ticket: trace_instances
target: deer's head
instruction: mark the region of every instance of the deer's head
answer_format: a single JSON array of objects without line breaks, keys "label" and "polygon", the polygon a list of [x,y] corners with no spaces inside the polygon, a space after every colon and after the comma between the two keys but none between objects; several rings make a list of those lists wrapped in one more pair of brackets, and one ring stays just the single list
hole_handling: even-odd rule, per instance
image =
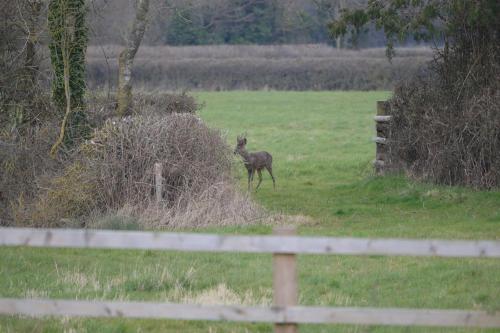
[{"label": "deer's head", "polygon": [[238,136],[237,139],[237,143],[234,152],[235,155],[240,153],[245,150],[245,147],[247,143],[247,139],[243,136]]}]

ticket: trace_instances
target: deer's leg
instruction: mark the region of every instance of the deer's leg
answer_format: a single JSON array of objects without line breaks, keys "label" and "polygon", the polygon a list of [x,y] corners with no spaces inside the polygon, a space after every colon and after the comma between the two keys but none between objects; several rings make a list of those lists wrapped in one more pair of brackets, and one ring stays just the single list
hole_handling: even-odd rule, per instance
[{"label": "deer's leg", "polygon": [[258,189],[262,181],[262,174],[261,169],[257,169],[257,171],[259,179],[258,183],[256,187],[256,191]]},{"label": "deer's leg", "polygon": [[248,191],[250,191],[251,187],[251,181],[253,181],[253,169],[248,169]]},{"label": "deer's leg", "polygon": [[273,183],[273,189],[275,190],[276,188],[275,183],[275,179],[272,172],[272,166],[266,166],[266,168],[270,175],[272,179]]}]

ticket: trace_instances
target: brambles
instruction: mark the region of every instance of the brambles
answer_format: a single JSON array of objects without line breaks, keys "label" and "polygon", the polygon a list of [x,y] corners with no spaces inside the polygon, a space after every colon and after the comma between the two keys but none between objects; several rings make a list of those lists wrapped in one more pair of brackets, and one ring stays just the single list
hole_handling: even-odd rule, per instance
[{"label": "brambles", "polygon": [[402,167],[414,177],[449,185],[459,184],[480,188],[494,188],[500,185],[500,104],[499,84],[495,88],[491,86],[475,92],[457,104],[458,92],[453,93],[436,77],[428,76],[416,79],[399,86],[390,102],[393,118],[391,133],[393,160],[400,161]]},{"label": "brambles", "polygon": [[[91,124],[105,124],[96,128],[92,138],[72,151],[67,152],[66,158],[56,161],[47,157],[51,139],[58,128],[54,125],[49,128],[50,137],[43,137],[44,132],[35,132],[32,139],[37,141],[36,155],[26,145],[20,146],[12,144],[13,149],[0,155],[2,166],[7,169],[0,179],[3,193],[2,205],[6,209],[2,224],[13,224],[26,226],[49,227],[100,226],[116,227],[116,223],[100,222],[100,215],[109,220],[116,213],[124,224],[131,220],[137,221],[137,227],[159,228],[164,227],[188,227],[248,223],[255,220],[262,215],[262,211],[245,195],[238,193],[230,176],[232,155],[219,131],[208,128],[194,113],[199,107],[194,99],[187,95],[162,94],[158,95],[138,94],[134,102],[134,116],[123,118],[108,118],[114,111],[97,98],[88,104],[96,109],[89,113]],[[163,185],[165,190],[161,204],[157,205],[154,199],[154,181],[153,172],[155,163],[163,163]],[[29,172],[22,173],[19,163],[25,163]],[[37,154],[42,154],[46,158],[40,159]]]}]

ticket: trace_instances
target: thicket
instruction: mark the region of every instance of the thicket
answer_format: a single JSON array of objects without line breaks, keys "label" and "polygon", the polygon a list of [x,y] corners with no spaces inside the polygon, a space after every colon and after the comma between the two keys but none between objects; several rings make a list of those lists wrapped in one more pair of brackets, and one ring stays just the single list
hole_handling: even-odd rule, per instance
[{"label": "thicket", "polygon": [[20,134],[29,126],[42,120],[47,117],[46,108],[47,99],[38,83],[41,75],[40,66],[43,58],[38,49],[42,27],[44,8],[41,1],[5,1],[0,1],[0,126],[0,132],[8,131],[10,136],[16,136]]},{"label": "thicket", "polygon": [[[337,50],[326,45],[232,46],[218,46],[170,47],[142,47],[136,57],[132,75],[136,85],[140,87],[173,90],[233,90],[237,89],[250,90],[272,89],[277,90],[331,90],[340,89],[345,90],[354,89],[359,90],[392,89],[398,81],[414,75],[430,60],[432,55],[429,49],[424,48],[402,49],[390,64],[385,57],[383,49],[347,50]],[[105,48],[109,58],[104,60],[100,48],[90,47],[88,51],[87,82],[92,89],[116,85],[116,77],[108,75],[116,71],[118,47],[110,46]]]},{"label": "thicket", "polygon": [[[103,216],[119,214],[135,220],[136,227],[192,227],[214,224],[248,223],[260,217],[263,213],[251,201],[249,197],[238,192],[230,175],[232,158],[230,149],[219,132],[209,128],[194,113],[199,107],[191,96],[183,95],[139,95],[134,100],[134,115],[124,118],[113,118],[113,99],[99,96],[89,100],[87,112],[90,124],[96,126],[91,139],[53,160],[48,155],[51,144],[57,133],[57,123],[46,122],[23,136],[23,140],[9,143],[9,148],[0,151],[0,161],[3,169],[0,178],[2,214],[0,218],[0,224],[42,227],[107,227],[100,224]],[[154,200],[154,163],[163,163],[164,190],[162,203],[158,206]]]},{"label": "thicket", "polygon": [[[391,110],[394,120],[391,124],[391,142],[392,160],[399,164],[410,174],[418,178],[451,185],[458,184],[482,188],[500,187],[500,20],[500,3],[495,0],[465,1],[456,0],[452,1],[430,1],[424,4],[410,1],[372,1],[366,11],[346,12],[344,20],[331,25],[334,32],[341,33],[347,29],[348,23],[361,25],[373,19],[384,30],[390,42],[409,33],[426,40],[442,40],[443,46],[434,50],[434,60],[426,71],[398,87],[390,101]],[[391,56],[393,51],[391,42],[388,51]]]}]

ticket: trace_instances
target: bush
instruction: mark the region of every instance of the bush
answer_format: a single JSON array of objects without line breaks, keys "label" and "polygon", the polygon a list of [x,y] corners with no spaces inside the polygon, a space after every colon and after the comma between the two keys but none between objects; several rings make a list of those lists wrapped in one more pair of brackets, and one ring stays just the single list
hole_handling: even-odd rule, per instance
[{"label": "bush", "polygon": [[215,182],[225,176],[230,167],[229,150],[218,133],[206,127],[195,115],[173,114],[168,116],[153,116],[135,117],[116,121],[108,120],[103,128],[97,130],[92,141],[84,149],[86,153],[85,164],[96,173],[102,191],[100,200],[109,208],[120,208],[126,203],[135,206],[145,207],[149,205],[154,186],[153,176],[154,164],[158,162],[164,164],[164,176],[167,189],[166,200],[170,205],[177,200],[180,194],[187,190],[198,191],[208,182]]},{"label": "bush", "polygon": [[[238,194],[233,188],[230,177],[231,161],[230,150],[218,131],[210,129],[195,115],[174,113],[167,116],[150,115],[135,117],[120,121],[108,121],[104,127],[96,132],[92,142],[86,146],[84,162],[92,173],[89,177],[97,180],[99,197],[99,201],[108,210],[117,210],[125,206],[131,207],[133,213],[141,216],[142,222],[150,227],[169,226],[196,226],[208,224],[233,223],[241,223],[255,217],[258,211],[247,198]],[[163,163],[163,201],[159,208],[154,202],[154,163]]]},{"label": "bush", "polygon": [[[259,217],[262,213],[251,201],[248,196],[238,193],[230,176],[231,164],[231,152],[218,131],[208,128],[194,113],[200,107],[192,97],[184,94],[179,95],[163,94],[158,95],[138,94],[134,101],[135,115],[122,119],[113,117],[114,107],[104,96],[93,96],[89,97],[90,119],[95,128],[93,138],[72,151],[67,151],[56,160],[49,158],[50,148],[58,133],[58,122],[48,122],[42,125],[28,127],[23,135],[14,137],[6,132],[1,138],[0,163],[2,170],[0,174],[0,221],[2,225],[13,225],[41,227],[77,227],[120,228],[198,226],[210,224],[225,224],[246,223]],[[154,179],[153,172],[155,163],[163,163],[164,188],[163,201],[159,206],[154,200]]]},{"label": "bush", "polygon": [[89,170],[84,169],[87,168],[79,163],[75,163],[66,168],[63,175],[51,178],[46,191],[41,192],[34,204],[33,211],[24,224],[37,227],[62,227],[67,226],[68,222],[73,223],[72,219],[80,218],[86,216],[96,207],[100,204],[98,200],[96,183],[86,178]]},{"label": "bush", "polygon": [[387,53],[390,58],[394,53],[394,42],[413,36],[417,40],[431,41],[436,45],[443,45],[433,49],[433,60],[427,68],[428,73],[418,76],[396,89],[395,94],[390,103],[394,120],[391,124],[391,160],[406,169],[411,175],[439,183],[465,185],[481,188],[490,188],[500,186],[500,157],[498,153],[500,146],[500,33],[500,2],[488,0],[468,1],[457,0],[449,1],[372,0],[363,8],[343,11],[341,17],[330,24],[330,30],[334,36],[342,35],[351,30],[358,31],[371,22],[384,31],[387,41]]},{"label": "bush", "polygon": [[53,159],[49,157],[49,151],[58,134],[58,125],[54,122],[47,122],[42,125],[34,125],[24,128],[19,132],[11,132],[4,129],[0,133],[0,225],[24,224],[29,214],[28,204],[37,197],[39,188],[44,186],[47,180],[63,167],[64,163],[63,159]]},{"label": "bush", "polygon": [[448,92],[435,77],[428,76],[419,78],[398,87],[390,102],[393,118],[391,126],[391,142],[392,160],[397,161],[412,176],[447,185],[464,185],[480,188],[492,188],[500,185],[500,118],[500,90],[483,89],[460,103],[456,103],[456,95]]}]

